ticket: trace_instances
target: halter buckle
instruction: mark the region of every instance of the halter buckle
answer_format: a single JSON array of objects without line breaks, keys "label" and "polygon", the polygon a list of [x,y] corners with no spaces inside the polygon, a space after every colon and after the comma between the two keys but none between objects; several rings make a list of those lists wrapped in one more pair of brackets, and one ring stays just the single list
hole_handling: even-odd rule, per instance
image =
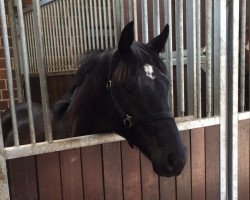
[{"label": "halter buckle", "polygon": [[106,90],[108,90],[109,91],[112,85],[112,81],[110,80],[109,79],[106,85]]},{"label": "halter buckle", "polygon": [[131,116],[127,115],[126,116],[126,117],[123,121],[123,122],[126,127],[130,128],[134,125],[133,124],[131,120]]}]

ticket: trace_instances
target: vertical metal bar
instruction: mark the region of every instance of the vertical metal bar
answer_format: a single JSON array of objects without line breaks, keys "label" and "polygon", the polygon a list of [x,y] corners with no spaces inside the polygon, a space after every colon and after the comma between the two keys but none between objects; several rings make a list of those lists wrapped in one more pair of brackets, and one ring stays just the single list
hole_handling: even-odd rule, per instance
[{"label": "vertical metal bar", "polygon": [[107,8],[106,4],[106,0],[103,0],[103,7],[104,21],[104,27],[105,41],[105,48],[108,48],[109,47],[108,42],[108,37],[107,22],[107,11],[106,13]]},{"label": "vertical metal bar", "polygon": [[16,83],[17,87],[18,101],[19,103],[23,101],[24,100],[22,90],[21,78],[20,65],[18,60],[19,52],[18,54],[17,35],[17,31],[16,27],[14,14],[13,5],[12,1],[8,1],[9,16],[10,22],[11,31],[12,39],[13,50],[14,58],[15,67]]},{"label": "vertical metal bar", "polygon": [[206,73],[206,116],[209,117],[211,116],[212,108],[212,67],[212,0],[206,0],[206,70],[207,68]]},{"label": "vertical metal bar", "polygon": [[71,31],[72,35],[71,39],[72,41],[72,45],[73,45],[71,49],[72,51],[71,66],[71,70],[74,65],[76,60],[77,50],[77,44],[76,40],[77,40],[76,34],[76,30],[77,24],[75,19],[76,19],[77,12],[76,14],[75,10],[76,4],[75,5],[74,0],[71,0],[69,7],[70,5],[71,17],[71,24],[70,22],[71,27]]},{"label": "vertical metal bar", "polygon": [[102,7],[101,0],[98,0],[98,4],[99,10],[98,9],[99,14],[99,18],[100,30],[100,41],[101,49],[105,48],[104,47],[104,41],[103,26],[103,19],[102,14],[103,16]]},{"label": "vertical metal bar", "polygon": [[141,6],[142,22],[142,42],[147,43],[148,41],[148,15],[147,4],[147,0],[141,0]]},{"label": "vertical metal bar", "polygon": [[134,33],[135,41],[138,41],[138,24],[137,9],[137,0],[133,0],[133,7],[134,21]]},{"label": "vertical metal bar", "polygon": [[[228,115],[227,110],[227,33],[226,35],[227,30],[226,25],[227,27],[227,14],[226,10],[227,0],[222,0],[218,1],[214,0],[214,7],[214,22],[214,52],[216,52],[214,55],[214,73],[215,75],[214,80],[219,82],[214,82],[215,86],[214,89],[216,90],[214,94],[215,96],[214,102],[218,103],[218,99],[220,99],[219,105],[214,107],[215,114],[220,114],[220,200],[226,200],[227,198],[228,185],[227,178],[227,119]],[[218,106],[220,107],[218,111]]]},{"label": "vertical metal bar", "polygon": [[20,28],[20,33],[22,49],[23,62],[24,62],[23,66],[24,68],[24,74],[25,86],[27,103],[28,107],[29,125],[31,138],[31,142],[34,143],[35,143],[35,137],[34,122],[32,108],[31,94],[30,85],[29,74],[29,70],[28,65],[29,67],[27,52],[26,40],[24,27],[23,12],[22,6],[22,2],[23,1],[19,0],[17,2],[17,9],[19,22]]},{"label": "vertical metal bar", "polygon": [[[115,12],[114,13],[116,12],[117,17],[118,21],[117,19],[118,24],[117,22],[117,27],[121,27],[117,29],[119,29],[118,33],[120,34],[122,29],[123,29],[125,25],[124,14],[124,1],[122,0],[118,0],[119,3],[115,3],[117,4],[117,8]],[[130,1],[131,0],[129,0],[128,4]],[[120,26],[119,25],[120,23]]]},{"label": "vertical metal bar", "polygon": [[176,5],[175,3],[176,9],[175,15],[176,25],[176,44],[177,62],[177,66],[176,64],[177,70],[177,96],[178,112],[179,116],[184,116],[185,108],[185,103],[184,105],[185,100],[184,95],[184,66],[183,53],[184,46],[183,41],[183,0],[176,1]]},{"label": "vertical metal bar", "polygon": [[29,69],[30,67],[30,71],[32,71],[33,62],[32,59],[33,61],[31,50],[32,50],[31,41],[31,37],[30,30],[29,25],[30,27],[29,18],[30,17],[29,13],[27,13],[26,18],[25,22],[24,20],[25,26],[25,31],[28,36],[29,34],[29,37],[27,41],[28,51],[29,65],[30,63]]},{"label": "vertical metal bar", "polygon": [[1,19],[2,33],[4,48],[6,64],[7,81],[9,93],[10,103],[11,112],[12,120],[13,131],[14,139],[14,145],[17,146],[19,145],[18,132],[17,126],[17,122],[15,110],[14,94],[13,87],[12,71],[11,66],[10,54],[9,50],[8,34],[7,29],[6,18],[5,9],[4,0],[0,0],[0,11]]},{"label": "vertical metal bar", "polygon": [[43,43],[42,21],[41,14],[40,1],[38,0],[33,0],[34,20],[34,29],[36,45],[36,49],[38,65],[39,76],[41,92],[41,96],[43,112],[44,126],[46,139],[48,142],[52,142],[53,138],[52,137],[52,133],[51,122],[49,104],[49,98],[48,94],[47,85],[46,72],[44,66],[44,55],[43,48],[44,50]]},{"label": "vertical metal bar", "polygon": [[[133,19],[133,0],[128,0],[128,7],[129,21],[132,21]],[[123,25],[122,28],[124,27]]]},{"label": "vertical metal bar", "polygon": [[[3,136],[2,127],[1,123],[0,124],[0,189],[1,199],[5,200],[9,200],[10,199],[9,188],[8,182],[7,169],[6,161],[4,157],[4,145]],[[1,115],[0,116],[0,122],[1,122]]]},{"label": "vertical metal bar", "polygon": [[52,56],[53,62],[53,69],[51,70],[56,71],[56,65],[58,64],[56,58],[57,60],[57,54],[58,56],[57,52],[56,41],[56,25],[57,27],[55,20],[55,10],[53,8],[54,3],[52,3],[49,5],[50,11],[50,15],[51,25],[52,25],[51,27],[52,35],[50,35],[50,36],[52,40],[51,47],[52,47],[53,57]]},{"label": "vertical metal bar", "polygon": [[67,28],[69,40],[69,44],[68,49],[69,49],[68,54],[68,63],[67,70],[70,70],[70,66],[72,66],[72,61],[74,56],[73,55],[73,49],[72,38],[73,40],[72,33],[73,35],[71,25],[72,19],[71,21],[72,17],[72,13],[70,13],[70,1],[67,0],[66,3],[67,19]]},{"label": "vertical metal bar", "polygon": [[196,103],[197,110],[196,115],[199,119],[201,116],[201,24],[200,26],[201,18],[201,4],[200,0],[196,0],[196,86],[196,96],[197,100],[196,101],[197,105]]},{"label": "vertical metal bar", "polygon": [[99,36],[98,21],[97,6],[97,0],[94,0],[94,9],[95,23],[95,31],[96,45],[97,49],[101,48],[100,47],[99,40]]},{"label": "vertical metal bar", "polygon": [[83,10],[81,7],[80,0],[77,0],[78,16],[79,32],[80,43],[79,44],[80,50],[80,54],[84,53],[84,46],[85,46],[83,42],[83,34],[85,35],[84,37],[86,37],[86,33],[85,32],[83,33],[83,26],[85,23],[84,17],[83,18],[81,13],[83,13],[84,16],[84,8]]},{"label": "vertical metal bar", "polygon": [[164,19],[166,25],[168,22],[169,28],[169,34],[167,42],[165,47],[166,55],[166,64],[168,68],[169,74],[169,78],[171,82],[171,87],[169,91],[169,104],[171,112],[174,112],[174,101],[173,84],[173,72],[172,47],[172,10],[171,8],[172,4],[172,0],[164,0],[164,14],[165,18]]},{"label": "vertical metal bar", "polygon": [[95,29],[94,31],[95,27],[94,24],[93,9],[93,0],[90,0],[89,2],[90,8],[89,6],[90,14],[90,21],[91,25],[90,30],[91,30],[90,34],[91,32],[90,39],[92,35],[92,45],[93,49],[96,49],[95,40]]},{"label": "vertical metal bar", "polygon": [[92,49],[91,44],[91,37],[90,26],[89,11],[89,6],[88,1],[90,0],[85,0],[86,13],[87,27],[87,32],[88,46],[88,50],[91,50]]},{"label": "vertical metal bar", "polygon": [[229,96],[228,101],[228,134],[229,138],[228,155],[229,160],[228,161],[229,165],[228,184],[229,182],[228,190],[228,194],[229,200],[238,200],[238,82],[239,60],[239,1],[235,0],[229,1],[228,25],[228,68],[229,66],[228,73],[229,71],[228,78],[229,78],[228,83],[228,92]]},{"label": "vertical metal bar", "polygon": [[[118,9],[120,8],[119,4],[119,0],[118,1],[116,0],[112,0],[112,9],[113,13],[112,11],[113,16],[114,32],[114,42],[115,46],[117,46],[118,40],[118,27],[117,29],[119,16],[121,14]],[[119,26],[120,28],[120,24],[119,22]],[[119,6],[116,6],[117,5]]]},{"label": "vertical metal bar", "polygon": [[79,43],[79,38],[77,32],[78,28],[77,17],[78,19],[78,14],[76,9],[77,3],[76,5],[76,0],[73,0],[71,3],[71,9],[72,21],[73,37],[73,47],[74,51],[73,52],[74,56],[74,60],[73,60],[74,62],[72,64],[72,68],[74,65],[75,62],[76,64],[77,56],[78,55],[79,55],[78,47]]},{"label": "vertical metal bar", "polygon": [[160,34],[160,11],[159,4],[159,0],[155,0],[154,2],[153,0],[153,19],[154,23],[152,24],[154,24],[153,26],[154,30],[153,28],[154,32],[154,37]]},{"label": "vertical metal bar", "polygon": [[240,111],[243,112],[244,112],[245,108],[245,50],[246,46],[245,42],[246,38],[246,0],[241,0],[240,25],[241,29],[240,30],[240,67]]},{"label": "vertical metal bar", "polygon": [[[54,4],[55,16],[56,32],[56,38],[57,48],[56,46],[57,50],[57,62],[56,62],[58,66],[62,66],[62,49],[61,36],[60,23],[61,19],[60,14],[59,2],[57,1],[56,1],[52,4]],[[43,8],[39,9],[42,10],[42,9]]]},{"label": "vertical metal bar", "polygon": [[108,0],[108,9],[107,7],[108,11],[108,22],[109,26],[108,24],[109,30],[109,37],[110,47],[113,47],[113,28],[111,18],[111,2],[110,1],[112,0]]},{"label": "vertical metal bar", "polygon": [[47,35],[47,39],[48,55],[49,65],[47,66],[48,70],[48,72],[52,71],[53,66],[52,45],[52,39],[51,35],[52,35],[51,31],[52,27],[51,23],[51,19],[49,6],[45,8],[45,14],[47,18],[47,26],[46,24],[47,30],[46,28]]},{"label": "vertical metal bar", "polygon": [[196,99],[197,92],[201,94],[201,91],[196,91],[197,84],[196,83],[196,60],[197,56],[196,47],[196,19],[200,20],[198,16],[196,14],[196,9],[198,12],[199,8],[196,8],[196,0],[192,0],[187,3],[186,8],[186,13],[187,35],[187,74],[188,104],[188,115],[192,115],[197,116],[197,97]]}]

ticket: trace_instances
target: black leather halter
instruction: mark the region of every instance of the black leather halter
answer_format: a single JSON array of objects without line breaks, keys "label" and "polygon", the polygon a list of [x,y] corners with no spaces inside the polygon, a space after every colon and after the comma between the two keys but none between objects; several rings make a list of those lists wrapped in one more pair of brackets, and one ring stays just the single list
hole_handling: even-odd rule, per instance
[{"label": "black leather halter", "polygon": [[121,106],[118,100],[114,94],[112,87],[112,77],[109,77],[108,81],[106,85],[106,88],[109,93],[113,103],[116,111],[120,117],[123,122],[123,124],[125,127],[130,129],[131,128],[136,125],[154,121],[159,120],[166,119],[170,119],[174,118],[172,114],[168,111],[159,112],[147,114],[148,115],[138,116],[132,116],[125,112],[124,111]]}]

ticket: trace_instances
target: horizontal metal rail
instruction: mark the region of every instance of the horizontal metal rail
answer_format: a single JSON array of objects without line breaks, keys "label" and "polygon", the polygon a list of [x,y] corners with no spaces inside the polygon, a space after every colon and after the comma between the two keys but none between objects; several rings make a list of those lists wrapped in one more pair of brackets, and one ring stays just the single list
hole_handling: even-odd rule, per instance
[{"label": "horizontal metal rail", "polygon": [[[107,133],[99,134],[88,135],[84,136],[71,138],[58,140],[53,141],[52,143],[44,142],[34,144],[21,145],[17,147],[9,147],[5,148],[3,154],[5,159],[12,159],[16,158],[29,156],[52,152],[59,151],[76,148],[83,147],[114,142],[126,140],[120,136],[115,133]],[[216,125],[220,124],[220,117],[205,118],[196,120],[191,116],[187,116],[189,117],[176,118],[177,126],[180,131],[209,126]]]}]

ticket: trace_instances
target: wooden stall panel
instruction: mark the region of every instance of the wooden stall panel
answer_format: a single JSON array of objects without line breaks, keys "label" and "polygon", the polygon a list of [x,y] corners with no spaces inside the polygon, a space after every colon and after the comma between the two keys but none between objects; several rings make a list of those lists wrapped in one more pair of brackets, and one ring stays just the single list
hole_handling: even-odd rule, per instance
[{"label": "wooden stall panel", "polygon": [[82,174],[81,169],[81,160],[80,149],[71,149],[73,150],[68,150],[60,152],[61,171],[62,181],[62,187],[63,199],[68,200],[82,200],[83,198]]},{"label": "wooden stall panel", "polygon": [[112,143],[106,144],[103,145],[103,165],[104,177],[104,181],[105,199],[108,200],[119,200],[123,199],[122,176],[121,155],[121,151],[120,144],[121,143],[117,142],[116,143]]},{"label": "wooden stall panel", "polygon": [[180,200],[191,200],[191,173],[190,148],[190,131],[188,130],[186,131],[182,131],[181,134],[182,140],[185,145],[187,149],[187,162],[182,172],[177,178],[177,199]]},{"label": "wooden stall panel", "polygon": [[176,200],[176,178],[174,177],[171,178],[167,177],[160,177],[160,200]]},{"label": "wooden stall panel", "polygon": [[141,195],[141,185],[140,166],[140,160],[139,151],[131,148],[128,144],[127,142],[121,142],[122,152],[122,164],[123,182],[123,186],[124,200],[139,200],[142,198]]},{"label": "wooden stall panel", "polygon": [[250,151],[250,120],[239,121],[238,143],[239,144],[238,149],[238,196],[239,200],[249,200],[250,198],[249,190],[250,186],[249,180],[250,178],[250,171],[249,167],[250,163],[249,155]]},{"label": "wooden stall panel", "polygon": [[195,129],[191,130],[191,160],[192,180],[192,200],[204,200],[206,199],[205,194],[205,141],[204,128],[197,128],[199,129]]},{"label": "wooden stall panel", "polygon": [[86,200],[103,200],[104,198],[103,177],[102,156],[101,145],[96,145],[98,146],[92,146],[84,148],[81,149],[82,161],[82,174],[83,178],[84,198]]},{"label": "wooden stall panel", "polygon": [[62,198],[61,178],[60,167],[60,162],[59,155],[58,151],[53,153],[43,154],[37,156],[37,170],[39,197],[40,200],[61,200]]},{"label": "wooden stall panel", "polygon": [[38,198],[37,188],[36,169],[36,165],[35,158],[36,157],[33,156],[29,157],[21,158],[10,160],[8,161],[9,177],[9,181],[11,197],[12,200],[37,200]]},{"label": "wooden stall panel", "polygon": [[142,188],[142,194],[143,200],[150,200],[155,199],[155,200],[159,199],[159,192],[158,177],[153,170],[151,162],[148,158],[141,153],[141,170]]},{"label": "wooden stall panel", "polygon": [[205,127],[205,136],[206,156],[206,199],[209,200],[213,200],[220,199],[220,148],[220,135],[219,126],[213,126],[209,127]]}]

